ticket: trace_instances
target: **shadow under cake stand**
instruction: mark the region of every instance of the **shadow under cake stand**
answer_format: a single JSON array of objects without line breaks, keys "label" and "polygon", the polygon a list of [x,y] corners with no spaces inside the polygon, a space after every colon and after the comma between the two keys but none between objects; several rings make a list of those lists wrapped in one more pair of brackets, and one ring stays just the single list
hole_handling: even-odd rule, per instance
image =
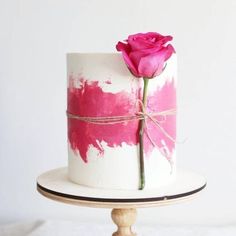
[{"label": "shadow under cake stand", "polygon": [[114,190],[98,189],[75,184],[68,179],[67,172],[67,168],[59,168],[44,173],[37,178],[37,190],[44,196],[53,200],[65,203],[90,207],[107,208],[112,208],[111,216],[114,222],[118,227],[117,231],[112,236],[132,236],[137,235],[132,232],[131,226],[135,223],[137,212],[136,208],[147,207],[153,207],[167,205],[181,202],[192,198],[197,195],[200,191],[204,189],[206,185],[206,181],[204,177],[193,172],[180,170],[177,172],[177,176],[175,181],[169,185],[157,189],[147,190]]}]

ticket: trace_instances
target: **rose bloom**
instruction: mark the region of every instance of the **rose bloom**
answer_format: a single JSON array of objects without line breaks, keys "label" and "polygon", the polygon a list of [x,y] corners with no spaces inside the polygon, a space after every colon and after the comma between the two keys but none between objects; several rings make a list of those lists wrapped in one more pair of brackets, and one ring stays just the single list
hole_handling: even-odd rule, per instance
[{"label": "rose bloom", "polygon": [[128,36],[128,39],[123,42],[118,42],[116,46],[117,50],[122,52],[123,57],[126,64],[129,69],[133,75],[137,77],[152,78],[161,74],[165,66],[165,62],[171,57],[172,53],[176,53],[172,45],[166,43],[172,40],[172,36],[164,36],[158,33],[152,32],[147,33],[140,33]]}]

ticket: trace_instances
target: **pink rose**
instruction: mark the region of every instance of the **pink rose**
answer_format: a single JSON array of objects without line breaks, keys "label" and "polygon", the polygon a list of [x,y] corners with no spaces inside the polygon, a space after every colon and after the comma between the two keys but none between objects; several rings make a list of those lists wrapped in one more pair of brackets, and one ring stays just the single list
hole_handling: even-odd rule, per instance
[{"label": "pink rose", "polygon": [[165,66],[165,62],[171,57],[172,53],[176,53],[172,45],[166,43],[172,40],[172,36],[164,36],[158,33],[152,32],[147,33],[140,33],[129,36],[125,42],[118,42],[116,46],[117,50],[122,52],[123,57],[126,64],[129,69],[133,75],[137,77],[152,78],[161,74]]}]

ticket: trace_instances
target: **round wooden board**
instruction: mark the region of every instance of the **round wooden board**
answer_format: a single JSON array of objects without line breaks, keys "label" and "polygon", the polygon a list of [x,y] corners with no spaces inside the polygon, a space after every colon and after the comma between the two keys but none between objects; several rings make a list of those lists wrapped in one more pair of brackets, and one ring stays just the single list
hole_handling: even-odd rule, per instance
[{"label": "round wooden board", "polygon": [[111,208],[131,208],[148,207],[166,205],[183,201],[191,198],[204,189],[206,185],[206,181],[204,177],[198,174],[189,171],[179,170],[175,181],[168,185],[157,189],[131,190],[110,190],[93,188],[76,184],[70,181],[67,176],[67,167],[52,170],[44,173],[37,178],[37,189],[41,194],[50,199],[70,204],[88,206],[88,207]]}]

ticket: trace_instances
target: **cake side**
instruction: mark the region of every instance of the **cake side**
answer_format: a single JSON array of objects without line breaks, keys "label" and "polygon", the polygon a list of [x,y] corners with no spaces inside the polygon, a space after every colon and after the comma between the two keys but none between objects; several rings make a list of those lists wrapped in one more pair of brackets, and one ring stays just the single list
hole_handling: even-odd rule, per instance
[{"label": "cake side", "polygon": [[[139,123],[137,119],[136,120],[105,124],[91,123],[86,120],[79,120],[68,118],[68,174],[70,179],[74,182],[83,185],[100,188],[121,189],[138,189],[139,183],[139,158],[138,151],[139,147],[138,134]],[[120,54],[78,54],[74,53],[67,56],[68,86],[68,112],[83,117],[113,117],[122,116],[129,117],[136,114],[139,109],[139,102],[142,89],[142,85],[138,79],[132,76],[122,60]],[[145,120],[147,125],[144,140],[146,188],[156,188],[165,184],[174,179],[175,173],[175,143],[167,135],[175,139],[175,114],[170,115],[158,116],[158,121],[164,130],[164,132],[150,119]],[[163,73],[155,79],[151,79],[150,82],[147,109],[149,113],[155,112],[156,113],[170,110],[176,108],[176,55],[174,55],[167,61],[167,65]]]}]

